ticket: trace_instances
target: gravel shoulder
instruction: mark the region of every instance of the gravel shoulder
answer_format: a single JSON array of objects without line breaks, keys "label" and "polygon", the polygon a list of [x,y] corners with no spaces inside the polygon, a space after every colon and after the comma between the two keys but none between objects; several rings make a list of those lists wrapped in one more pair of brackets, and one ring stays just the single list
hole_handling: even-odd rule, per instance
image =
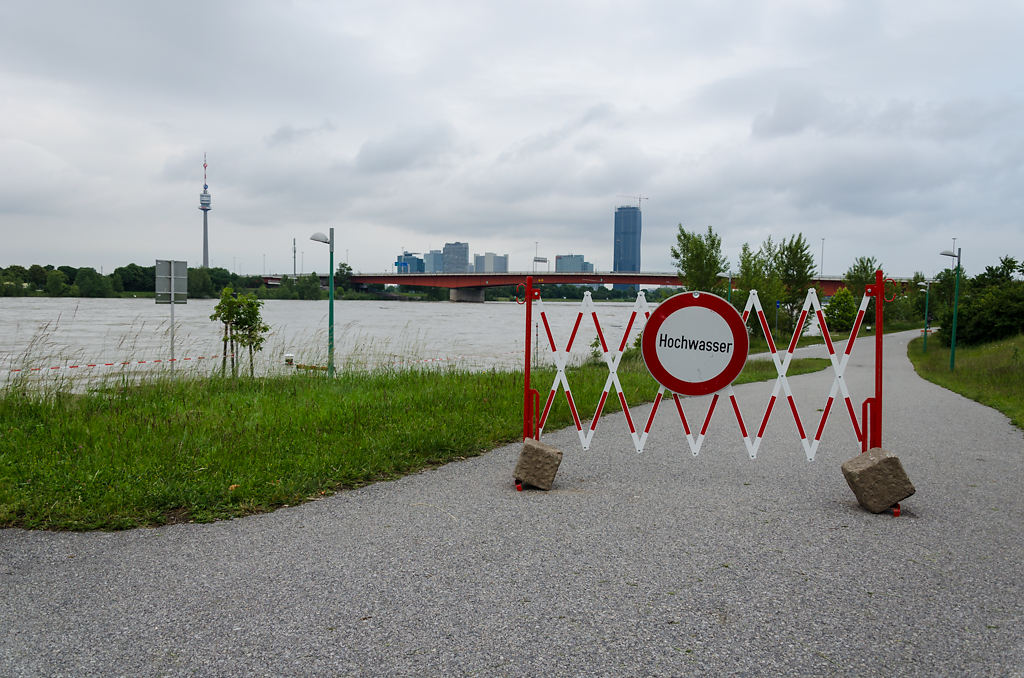
[{"label": "gravel shoulder", "polygon": [[[0,530],[0,676],[85,675],[620,676],[624,675],[1021,676],[1024,665],[1024,434],[1002,415],[918,378],[905,355],[910,332],[886,336],[884,446],[899,456],[917,489],[899,518],[860,510],[838,467],[859,451],[845,408],[834,407],[815,461],[807,462],[788,406],[777,404],[756,461],[748,458],[728,403],[718,409],[699,457],[691,456],[672,407],[660,410],[643,456],[635,454],[622,414],[603,416],[591,450],[581,451],[574,428],[546,433],[543,440],[566,451],[553,491],[515,492],[511,476],[520,445],[506,446],[469,460],[268,514],[212,524],[87,534]],[[806,429],[814,431],[834,375],[829,371],[789,379]],[[845,379],[857,404],[872,392],[873,341],[859,341]],[[756,428],[773,386],[769,383],[736,387],[748,428]],[[710,398],[686,400],[687,418],[701,421]],[[634,421],[645,421],[650,405],[634,410]]]}]

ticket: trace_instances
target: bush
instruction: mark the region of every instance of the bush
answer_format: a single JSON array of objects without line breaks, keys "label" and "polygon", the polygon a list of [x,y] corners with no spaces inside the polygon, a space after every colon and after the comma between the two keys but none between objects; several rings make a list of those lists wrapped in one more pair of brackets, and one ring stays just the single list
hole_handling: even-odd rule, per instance
[{"label": "bush", "polygon": [[[957,342],[964,345],[981,344],[1024,333],[1024,281],[1013,281],[1007,284],[986,287],[972,294],[962,296],[959,302],[957,325]],[[952,309],[944,311],[940,318],[941,326],[937,334],[943,345],[949,345],[952,331]]]},{"label": "bush", "polygon": [[824,312],[826,322],[830,332],[848,332],[852,329],[857,313],[857,305],[851,292],[846,288],[840,288],[834,294]]}]

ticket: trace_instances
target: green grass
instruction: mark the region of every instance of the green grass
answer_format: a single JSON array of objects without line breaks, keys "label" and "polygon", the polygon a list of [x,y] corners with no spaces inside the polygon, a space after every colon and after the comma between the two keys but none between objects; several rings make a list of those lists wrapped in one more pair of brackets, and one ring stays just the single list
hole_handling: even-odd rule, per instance
[{"label": "green grass", "polygon": [[[0,527],[78,530],[130,528],[190,520],[208,521],[265,511],[470,456],[522,438],[522,374],[498,372],[399,371],[371,373],[344,372],[332,381],[317,373],[262,379],[165,379],[78,395],[23,392],[12,386],[0,395]],[[569,380],[582,417],[592,416],[608,373],[603,364],[571,369]],[[639,359],[625,359],[618,372],[630,406],[654,399],[657,387]],[[775,378],[775,369],[769,361],[752,361],[736,383]],[[560,395],[545,427],[551,429],[572,423],[564,398]],[[796,360],[789,375],[824,369],[826,360]],[[545,394],[554,377],[553,369],[533,372],[533,385]],[[606,412],[620,409],[616,398],[608,398]]]},{"label": "green grass", "polygon": [[929,344],[927,354],[922,353],[922,338],[911,340],[908,346],[908,355],[918,374],[930,381],[978,402],[996,409],[1009,417],[1015,426],[1024,428],[1024,334],[1016,337],[978,346],[958,346],[955,358],[955,371],[949,369],[950,349],[941,345],[934,336]]}]

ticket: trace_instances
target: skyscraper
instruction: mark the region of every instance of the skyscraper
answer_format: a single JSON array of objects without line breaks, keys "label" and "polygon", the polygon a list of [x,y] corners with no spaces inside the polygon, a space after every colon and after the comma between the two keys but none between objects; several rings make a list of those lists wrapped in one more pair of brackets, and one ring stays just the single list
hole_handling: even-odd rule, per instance
[{"label": "skyscraper", "polygon": [[445,244],[443,250],[443,271],[446,273],[465,273],[469,271],[469,243],[457,242]]},{"label": "skyscraper", "polygon": [[443,254],[441,250],[431,250],[423,255],[424,263],[424,272],[429,273],[438,273],[443,272]]},{"label": "skyscraper", "polygon": [[[616,208],[614,222],[614,243],[613,272],[641,271],[641,211],[638,207],[626,206]],[[638,285],[614,285],[614,289],[625,290],[636,290]]]}]

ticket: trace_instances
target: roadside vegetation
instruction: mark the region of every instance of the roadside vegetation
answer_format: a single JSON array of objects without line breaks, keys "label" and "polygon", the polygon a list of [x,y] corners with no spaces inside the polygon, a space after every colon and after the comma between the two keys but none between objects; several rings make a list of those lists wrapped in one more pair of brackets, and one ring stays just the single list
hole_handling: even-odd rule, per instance
[{"label": "roadside vegetation", "polygon": [[908,347],[908,355],[915,369],[920,376],[938,385],[997,410],[1009,417],[1015,426],[1024,429],[1024,334],[989,343],[973,346],[957,347],[955,359],[955,369],[951,371],[949,365],[949,348],[940,346],[930,340],[927,353],[922,352],[922,338],[912,340]]},{"label": "roadside vegetation", "polygon": [[[0,527],[74,530],[119,529],[184,521],[209,521],[266,511],[463,458],[522,439],[522,372],[406,371],[342,372],[333,380],[315,372],[275,378],[160,379],[135,385],[124,384],[83,394],[28,392],[13,385],[0,395]],[[608,372],[603,364],[590,363],[570,370],[569,380],[582,417],[592,417]],[[658,389],[637,355],[625,357],[618,372],[630,406],[653,400]],[[775,369],[769,361],[751,361],[737,383],[775,378]],[[572,424],[563,393],[559,393],[546,427],[551,429]],[[796,360],[789,375],[824,369],[827,360]],[[543,392],[552,384],[554,370],[533,371],[533,384]],[[607,399],[606,413],[620,409],[616,398]]]},{"label": "roadside vegetation", "polygon": [[908,354],[919,376],[1006,414],[1016,426],[1024,428],[1024,282],[1016,276],[1024,274],[1024,263],[1005,255],[996,266],[987,266],[983,272],[973,277],[962,276],[957,311],[956,347],[954,369],[950,369],[953,328],[953,302],[955,291],[954,271],[943,272],[939,283],[932,284],[931,296],[938,297],[940,328],[929,340],[925,354],[922,339],[916,339],[908,346]]}]

